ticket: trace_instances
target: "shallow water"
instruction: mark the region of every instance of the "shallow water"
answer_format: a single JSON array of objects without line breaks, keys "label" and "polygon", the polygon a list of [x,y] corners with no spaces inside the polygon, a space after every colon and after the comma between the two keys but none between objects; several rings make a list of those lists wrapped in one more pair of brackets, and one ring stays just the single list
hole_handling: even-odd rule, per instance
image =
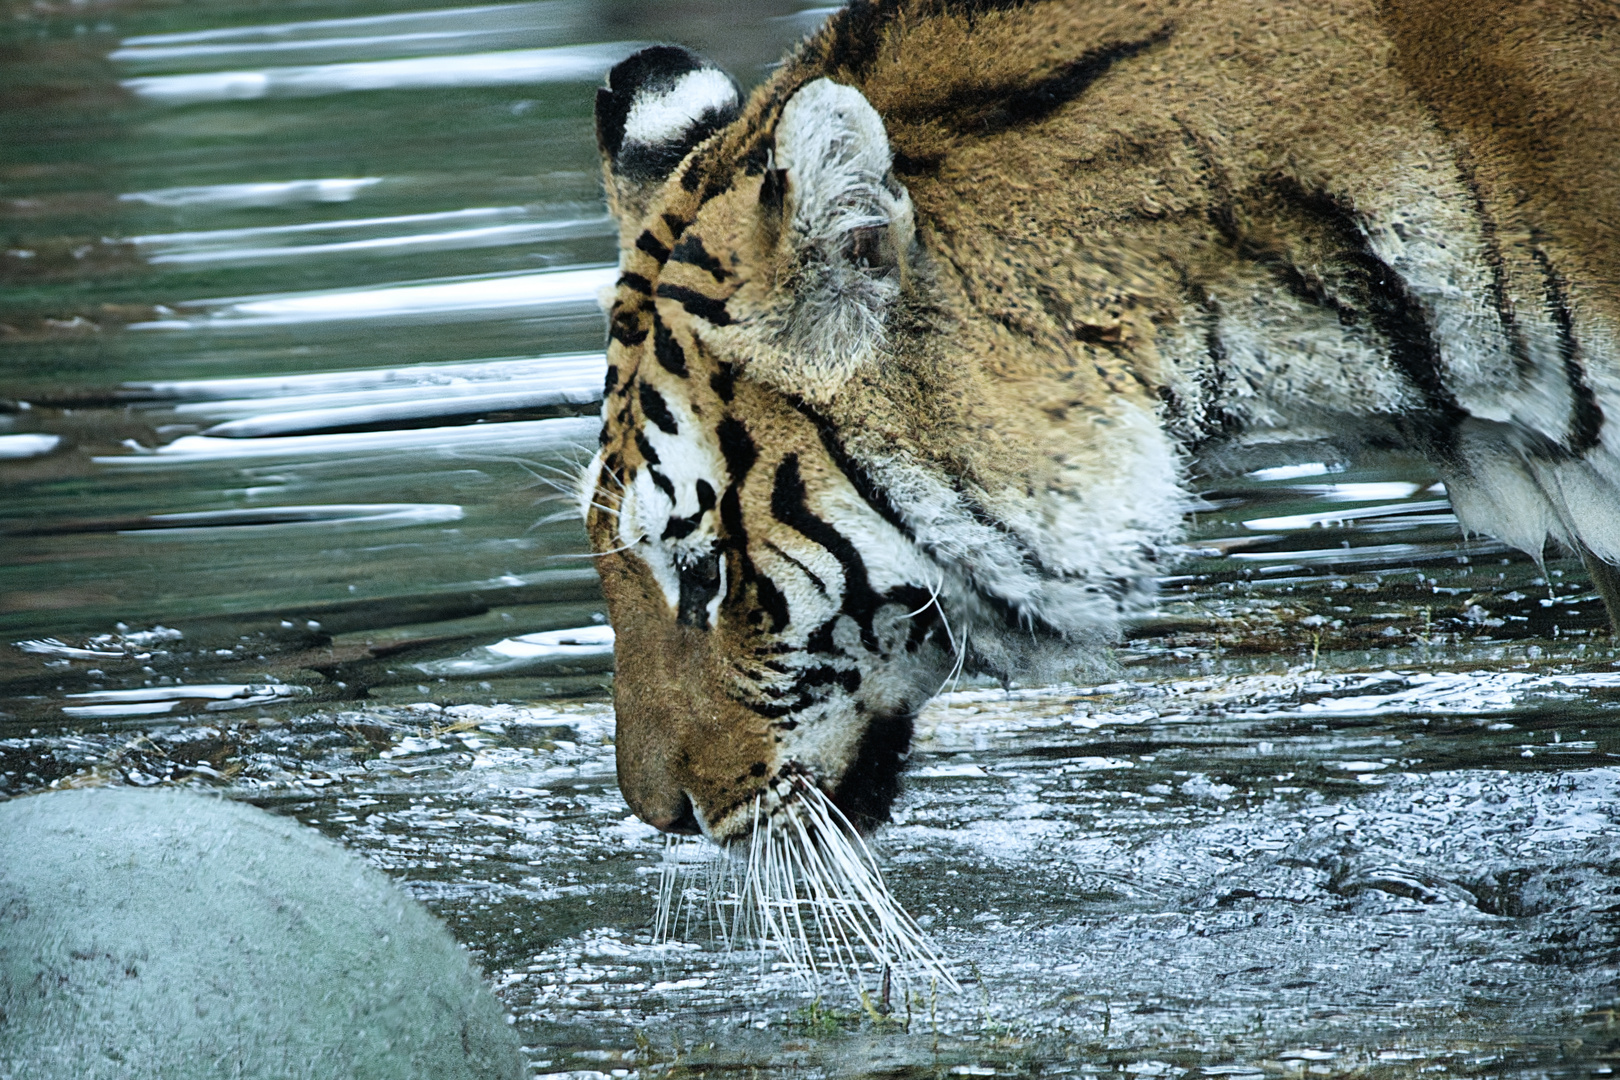
[{"label": "shallow water", "polygon": [[482,959],[544,1074],[1323,1076],[1608,1075],[1620,1053],[1620,845],[1615,838],[1620,672],[1597,599],[1576,562],[1532,560],[1459,533],[1442,490],[1422,464],[1388,458],[1206,479],[1187,559],[1166,573],[1161,611],[1134,628],[1095,685],[1013,689],[966,685],[925,711],[907,789],[878,845],[892,888],[950,958],[962,995],[866,974],[870,1010],[838,980],[807,988],[770,955],[721,945],[695,891],[674,944],[652,944],[652,918],[666,848],[624,808],[613,781],[610,646],[580,527],[557,492],[593,436],[603,332],[593,299],[614,253],[596,191],[589,95],[604,66],[643,40],[677,38],[710,51],[748,83],[823,12],[795,5],[529,3],[450,9],[423,4],[177,5],[131,2],[11,5],[0,33],[0,537],[0,794],[87,783],[198,784],[296,816],[363,852],[436,910]]}]

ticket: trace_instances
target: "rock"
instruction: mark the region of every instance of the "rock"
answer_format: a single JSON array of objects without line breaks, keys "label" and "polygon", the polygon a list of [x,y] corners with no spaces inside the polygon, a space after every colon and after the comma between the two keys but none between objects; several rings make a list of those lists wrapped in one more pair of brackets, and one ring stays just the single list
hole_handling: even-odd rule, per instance
[{"label": "rock", "polygon": [[47,793],[0,804],[0,1080],[259,1078],[446,1080],[523,1077],[522,1048],[500,1005],[445,927],[377,870],[312,829],[247,805],[190,793],[111,788]]}]

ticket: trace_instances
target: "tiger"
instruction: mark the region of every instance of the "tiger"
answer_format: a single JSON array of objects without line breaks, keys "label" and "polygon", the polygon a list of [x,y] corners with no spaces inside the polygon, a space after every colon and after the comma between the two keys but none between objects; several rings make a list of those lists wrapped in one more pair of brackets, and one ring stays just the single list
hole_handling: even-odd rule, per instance
[{"label": "tiger", "polygon": [[1620,7],[1595,0],[857,0],[833,14],[746,98],[730,76],[683,46],[654,45],[614,66],[594,102],[603,181],[619,240],[618,279],[604,298],[609,340],[599,445],[581,481],[581,507],[615,635],[618,782],[633,812],[656,829],[738,845],[805,790],[818,793],[863,834],[889,818],[920,707],[960,670],[1030,680],[1107,651],[1125,623],[1152,609],[1155,581],[1180,549],[1195,475],[1303,447],[1411,452],[1433,463],[1463,527],[1538,555],[1552,542],[1580,554],[1613,616],[1620,600],[1620,130]]}]

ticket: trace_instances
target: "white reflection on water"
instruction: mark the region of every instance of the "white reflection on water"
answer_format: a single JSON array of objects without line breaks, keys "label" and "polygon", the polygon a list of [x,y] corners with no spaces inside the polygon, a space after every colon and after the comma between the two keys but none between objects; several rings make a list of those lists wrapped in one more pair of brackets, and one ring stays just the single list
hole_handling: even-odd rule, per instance
[{"label": "white reflection on water", "polygon": [[[1449,513],[1450,505],[1448,500],[1426,500],[1309,514],[1249,519],[1242,522],[1245,528],[1253,530],[1301,530],[1315,527],[1338,526],[1369,519],[1422,513],[1445,518],[1442,522],[1425,520],[1424,524],[1437,523],[1455,523],[1455,516]],[[1403,518],[1399,527],[1409,527],[1412,522]]]},{"label": "white reflection on water", "polygon": [[1263,482],[1282,481],[1341,472],[1345,469],[1343,465],[1330,465],[1320,462],[1304,463],[1266,468],[1253,471],[1246,474],[1249,478]]},{"label": "white reflection on water", "polygon": [[1438,483],[1429,485],[1399,481],[1382,481],[1378,482],[1355,482],[1293,485],[1285,489],[1300,494],[1314,495],[1326,501],[1343,502],[1363,502],[1407,498],[1424,491],[1434,494],[1444,494],[1444,486]]},{"label": "white reflection on water", "polygon": [[66,697],[81,704],[63,706],[62,710],[66,715],[85,718],[168,714],[183,704],[201,702],[206,711],[217,712],[270,704],[280,700],[309,695],[308,687],[283,684],[184,684],[178,685],[72,694]]},{"label": "white reflection on water", "polygon": [[149,515],[140,527],[120,530],[120,534],[187,540],[212,536],[219,537],[263,534],[312,529],[394,528],[414,525],[445,523],[462,520],[465,515],[462,506],[451,504],[386,503],[326,504],[308,506],[278,506]]},{"label": "white reflection on water", "polygon": [[[1349,546],[1347,540],[1344,546],[1325,549],[1291,550],[1264,552],[1232,552],[1226,557],[1241,562],[1304,564],[1355,564],[1365,566],[1404,562],[1420,557],[1428,559],[1453,555],[1460,559],[1501,553],[1511,549],[1497,541],[1477,540],[1449,544],[1423,544],[1419,543]],[[1276,573],[1287,568],[1278,565]]]},{"label": "white reflection on water", "polygon": [[378,15],[232,27],[165,34],[126,37],[111,58],[119,62],[162,57],[165,52],[186,55],[179,50],[203,44],[219,50],[268,48],[281,44],[317,45],[446,37],[463,38],[474,35],[516,31],[532,33],[539,29],[555,27],[562,21],[557,17],[577,10],[576,5],[546,0],[539,2],[487,5]]},{"label": "white reflection on water", "polygon": [[[434,31],[343,37],[296,38],[279,41],[216,41],[194,44],[139,44],[143,41],[156,42],[181,38],[194,38],[199,35],[154,36],[144,39],[128,39],[107,58],[115,62],[136,65],[178,61],[216,61],[278,54],[335,52],[348,57],[365,54],[434,51],[436,47],[455,48],[495,36],[500,32],[484,30],[439,30]],[[276,27],[252,28],[261,33]]]},{"label": "white reflection on water", "polygon": [[613,65],[641,47],[642,42],[611,43],[319,65],[306,65],[247,70],[136,77],[120,81],[125,89],[150,102],[171,105],[278,97],[312,96],[357,91],[453,88],[596,80],[604,75]]},{"label": "white reflection on water", "polygon": [[429,676],[464,677],[539,673],[560,665],[576,667],[582,663],[597,662],[592,666],[611,665],[615,637],[611,626],[601,625],[540,632],[504,639],[487,646],[475,648],[454,657],[417,663],[413,667]]},{"label": "white reflection on water", "polygon": [[99,464],[138,467],[161,467],[170,465],[265,457],[337,457],[377,451],[437,452],[444,457],[495,452],[525,456],[593,447],[601,422],[593,416],[416,429],[240,439],[188,435],[155,450],[133,447],[137,452],[127,455],[105,456],[92,459]]},{"label": "white reflection on water", "polygon": [[61,436],[53,434],[27,433],[23,434],[0,435],[0,459],[18,459],[39,456],[50,453],[61,443]]},{"label": "white reflection on water", "polygon": [[125,388],[165,399],[189,399],[175,407],[176,413],[194,413],[221,419],[255,415],[274,410],[336,407],[417,398],[427,389],[435,396],[485,393],[491,383],[523,391],[545,387],[568,389],[589,383],[600,386],[606,372],[605,354],[593,352],[534,357],[488,359],[442,364],[320,372],[292,375],[126,383]]},{"label": "white reflection on water", "polygon": [[1267,716],[1310,715],[1363,716],[1390,713],[1473,715],[1522,708],[1528,696],[1538,695],[1544,700],[1561,696],[1559,692],[1620,687],[1620,672],[1590,672],[1548,675],[1517,671],[1499,672],[1488,671],[1397,674],[1389,671],[1361,676],[1339,676],[1345,683],[1360,677],[1360,685],[1345,685],[1346,691],[1380,687],[1385,693],[1352,693],[1305,703],[1295,711],[1267,712]]},{"label": "white reflection on water", "polygon": [[193,305],[207,311],[199,318],[178,318],[132,324],[131,329],[190,329],[211,326],[243,327],[426,315],[545,313],[545,309],[595,308],[599,291],[615,281],[617,273],[612,266],[550,271],[500,274],[404,283],[383,286],[196,301]]},{"label": "white reflection on water", "polygon": [[503,412],[561,405],[589,405],[601,397],[598,383],[589,383],[582,386],[563,388],[549,386],[523,389],[511,388],[480,394],[463,393],[392,402],[371,403],[334,408],[282,411],[217,424],[205,431],[203,435],[230,438],[254,438],[326,431],[335,429],[405,423],[438,417],[461,416],[481,412]]},{"label": "white reflection on water", "polygon": [[174,187],[121,194],[119,200],[167,208],[198,207],[229,209],[275,206],[298,203],[336,203],[352,201],[360,192],[382,181],[380,177],[328,178],[272,182],[236,183]]},{"label": "white reflection on water", "polygon": [[[562,220],[529,220],[533,212],[526,206],[508,206],[278,226],[153,234],[132,237],[128,240],[152,264],[188,265],[259,262],[333,254],[376,253],[397,254],[511,245],[611,234],[611,219],[605,214]],[[379,235],[344,238],[345,233],[383,233]],[[443,230],[448,224],[464,227]]]}]

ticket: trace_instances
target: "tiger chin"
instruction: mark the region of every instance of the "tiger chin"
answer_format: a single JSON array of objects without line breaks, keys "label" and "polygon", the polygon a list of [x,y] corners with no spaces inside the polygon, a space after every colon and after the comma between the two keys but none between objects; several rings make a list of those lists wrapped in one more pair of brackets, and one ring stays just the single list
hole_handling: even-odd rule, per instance
[{"label": "tiger chin", "polygon": [[1539,555],[1550,540],[1581,554],[1614,615],[1620,594],[1620,346],[1620,135],[1620,25],[1589,4],[1470,0],[953,3],[949,0],[876,0],[841,9],[745,100],[730,77],[679,46],[650,47],[615,67],[596,101],[597,135],[622,254],[611,306],[601,445],[583,481],[582,504],[615,631],[618,780],[633,810],[658,828],[735,844],[810,786],[863,832],[887,818],[918,710],[957,669],[1039,679],[1097,662],[1125,619],[1146,610],[1192,506],[1188,476],[1305,447],[1395,448],[1426,456],[1442,475],[1462,524]]}]

